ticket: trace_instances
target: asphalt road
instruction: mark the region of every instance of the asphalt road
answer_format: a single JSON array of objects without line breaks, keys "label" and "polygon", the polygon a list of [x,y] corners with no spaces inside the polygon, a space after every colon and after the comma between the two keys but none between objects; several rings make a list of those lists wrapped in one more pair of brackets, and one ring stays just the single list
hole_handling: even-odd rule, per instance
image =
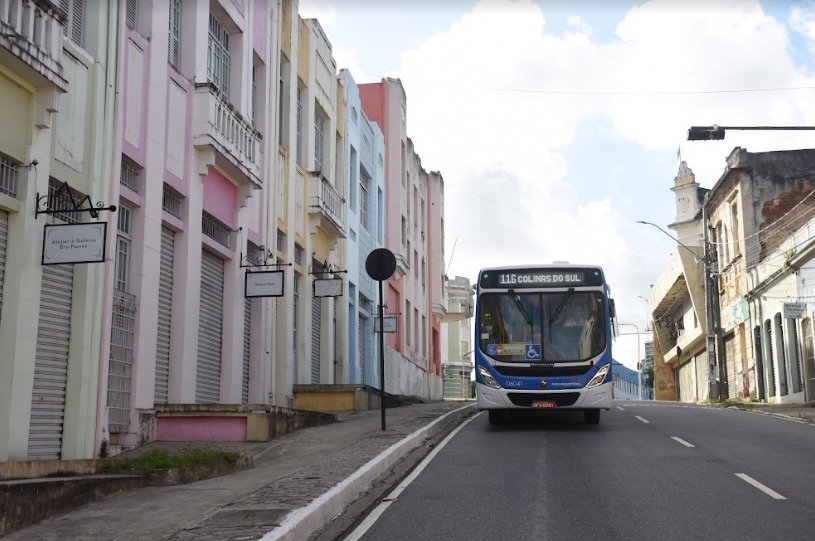
[{"label": "asphalt road", "polygon": [[414,479],[407,478],[347,539],[378,540],[578,540],[582,539],[687,541],[699,539],[734,540],[794,540],[815,538],[815,425],[737,410],[669,403],[616,402],[613,410],[602,414],[600,426],[583,425],[581,415],[566,414],[545,418],[516,418],[499,427],[490,426],[484,413],[469,420],[417,468]]}]

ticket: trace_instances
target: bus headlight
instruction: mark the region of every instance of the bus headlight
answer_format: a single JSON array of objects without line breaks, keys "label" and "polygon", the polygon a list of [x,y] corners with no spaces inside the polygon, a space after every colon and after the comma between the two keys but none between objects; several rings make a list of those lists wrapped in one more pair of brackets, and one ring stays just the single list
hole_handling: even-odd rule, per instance
[{"label": "bus headlight", "polygon": [[594,377],[590,380],[586,386],[586,388],[590,388],[602,384],[611,366],[607,364],[600,369]]},{"label": "bus headlight", "polygon": [[495,388],[501,388],[498,382],[493,378],[485,367],[479,365],[478,370],[480,375],[485,385]]}]

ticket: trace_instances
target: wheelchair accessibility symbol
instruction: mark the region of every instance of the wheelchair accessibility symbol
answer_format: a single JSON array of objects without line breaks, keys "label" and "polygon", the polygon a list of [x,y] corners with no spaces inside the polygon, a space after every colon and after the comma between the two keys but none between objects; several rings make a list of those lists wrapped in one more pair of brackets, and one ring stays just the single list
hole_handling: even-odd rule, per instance
[{"label": "wheelchair accessibility symbol", "polygon": [[537,360],[541,359],[541,344],[525,344],[525,360],[531,360],[529,361]]}]

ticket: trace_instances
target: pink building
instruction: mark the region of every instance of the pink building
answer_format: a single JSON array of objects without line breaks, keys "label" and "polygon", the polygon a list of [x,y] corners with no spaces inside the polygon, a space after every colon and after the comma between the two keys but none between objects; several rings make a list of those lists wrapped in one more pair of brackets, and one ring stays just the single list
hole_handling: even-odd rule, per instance
[{"label": "pink building", "polygon": [[396,255],[397,273],[387,282],[386,295],[387,313],[397,316],[397,333],[388,335],[386,346],[386,390],[390,393],[440,399],[442,395],[440,341],[440,321],[446,311],[443,299],[443,180],[439,173],[428,173],[423,167],[420,158],[407,134],[407,102],[405,92],[400,80],[388,78],[376,83],[359,85],[361,101],[367,116],[381,127],[385,141],[385,190],[386,198],[385,246]]}]

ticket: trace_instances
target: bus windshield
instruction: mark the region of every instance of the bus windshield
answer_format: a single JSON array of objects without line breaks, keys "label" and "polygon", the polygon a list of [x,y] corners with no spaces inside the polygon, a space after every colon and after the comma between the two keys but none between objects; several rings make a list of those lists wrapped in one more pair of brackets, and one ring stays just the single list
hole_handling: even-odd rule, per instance
[{"label": "bus windshield", "polygon": [[606,347],[606,324],[602,293],[590,291],[575,291],[571,289],[565,292],[526,292],[486,293],[481,296],[478,318],[479,346],[483,353],[501,362],[527,362],[531,363],[575,361],[586,361],[603,353]]}]

